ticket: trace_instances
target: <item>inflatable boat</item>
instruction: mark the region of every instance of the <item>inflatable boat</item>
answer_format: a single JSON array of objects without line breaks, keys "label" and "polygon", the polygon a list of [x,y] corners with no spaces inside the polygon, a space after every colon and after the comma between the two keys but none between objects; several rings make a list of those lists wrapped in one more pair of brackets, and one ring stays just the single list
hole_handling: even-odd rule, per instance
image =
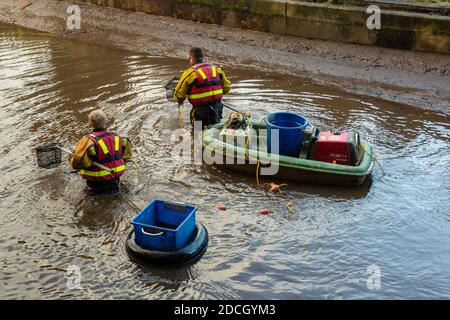
[{"label": "inflatable boat", "polygon": [[[269,153],[267,145],[268,128],[266,123],[250,122],[250,130],[229,130],[224,123],[216,124],[202,131],[200,137],[203,148],[204,163],[222,167],[248,174],[257,175],[262,179],[272,179],[291,180],[303,182],[338,185],[361,185],[371,173],[374,167],[375,157],[369,143],[355,134],[343,134],[331,132],[321,135],[318,129],[308,124],[304,127],[301,137],[301,150],[290,156]],[[352,148],[345,147],[348,152],[343,160],[341,155],[336,155],[331,151],[327,151],[327,143],[336,142],[343,139],[349,139],[353,136]],[[278,169],[274,175],[261,176],[262,169],[278,163]],[[292,141],[281,143],[281,147],[292,153]]]}]

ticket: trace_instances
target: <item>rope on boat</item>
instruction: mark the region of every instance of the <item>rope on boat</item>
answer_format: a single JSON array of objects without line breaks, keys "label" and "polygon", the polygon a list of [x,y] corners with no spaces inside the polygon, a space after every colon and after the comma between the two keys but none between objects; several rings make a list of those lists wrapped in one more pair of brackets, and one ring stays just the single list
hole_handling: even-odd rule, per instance
[{"label": "rope on boat", "polygon": [[[260,185],[259,177],[260,165],[261,163],[259,159],[258,158],[254,159],[257,160],[256,175],[256,183],[259,188]],[[249,135],[248,135],[245,147],[246,153],[249,160],[250,160],[249,147],[248,149],[250,139],[251,131],[250,129],[249,131]]]},{"label": "rope on boat", "polygon": [[378,164],[383,173],[383,175],[381,178],[385,177],[384,176],[388,176],[388,173],[387,172],[381,164],[377,158],[373,153],[371,154],[370,155],[364,147],[363,146],[364,153],[365,153],[373,160]]},{"label": "rope on boat", "polygon": [[[260,184],[259,177],[260,167],[261,163],[259,159],[255,159],[257,160],[256,178],[257,185],[259,188]],[[261,125],[265,120],[268,117],[266,116],[262,118],[261,117],[259,125],[261,126]]]},{"label": "rope on boat", "polygon": [[256,177],[257,186],[259,187],[260,186],[259,177],[260,161],[258,158],[257,162]]},{"label": "rope on boat", "polygon": [[[141,179],[141,172],[140,168],[137,164],[137,163],[132,160],[131,160],[127,162],[127,166],[130,163],[132,163],[134,166],[136,170],[137,182],[138,187],[140,185],[141,185],[142,180]],[[119,184],[123,185],[123,180],[120,180]]]},{"label": "rope on boat", "polygon": [[131,162],[133,164],[136,170],[137,177],[138,183],[139,186],[141,183],[141,172],[140,168],[137,164],[137,163],[133,161],[128,161]]},{"label": "rope on boat", "polygon": [[[251,126],[249,122],[248,123],[248,118],[250,118],[249,112],[243,112],[232,109],[236,113],[229,113],[228,119],[225,123],[224,129],[229,129],[227,128],[233,127],[233,122],[237,120],[239,125],[244,124],[246,125],[245,129],[249,132],[245,139],[245,145],[244,147],[246,159],[251,160],[253,159],[257,161],[256,174],[256,182],[258,187],[260,186],[259,175],[260,165],[261,163],[258,157],[254,158],[250,156],[249,151],[249,142],[251,138],[251,129],[250,131]],[[239,128],[238,126],[233,128]],[[242,115],[242,120],[240,119]]]},{"label": "rope on boat", "polygon": [[375,161],[379,166],[383,172],[384,174],[381,178],[385,177],[383,176],[388,176],[388,174],[384,168],[376,157],[375,155],[373,158]]},{"label": "rope on boat", "polygon": [[[247,137],[246,140],[245,148],[246,154],[249,160],[251,159],[249,152],[249,143],[251,136],[250,138],[251,132],[251,130],[247,131],[249,132]],[[256,173],[256,183],[259,188],[260,185],[259,176],[260,166],[261,162],[260,161],[257,157],[255,160],[257,160]]]}]

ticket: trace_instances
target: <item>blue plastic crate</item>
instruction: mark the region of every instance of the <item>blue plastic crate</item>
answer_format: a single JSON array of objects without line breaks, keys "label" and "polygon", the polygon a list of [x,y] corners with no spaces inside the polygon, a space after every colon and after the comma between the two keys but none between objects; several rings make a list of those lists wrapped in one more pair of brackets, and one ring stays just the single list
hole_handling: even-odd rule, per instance
[{"label": "blue plastic crate", "polygon": [[197,207],[179,203],[169,202],[157,199],[153,199],[147,207],[132,219],[131,223],[134,227],[135,233],[135,240],[138,245],[142,247],[155,250],[168,251],[178,250],[186,245],[195,230]]}]

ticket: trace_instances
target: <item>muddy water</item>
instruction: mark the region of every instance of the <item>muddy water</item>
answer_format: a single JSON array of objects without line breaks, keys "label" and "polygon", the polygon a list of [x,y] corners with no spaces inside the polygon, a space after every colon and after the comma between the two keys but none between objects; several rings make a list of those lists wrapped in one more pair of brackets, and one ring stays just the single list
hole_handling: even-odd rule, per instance
[{"label": "muddy water", "polygon": [[[320,127],[360,131],[373,145],[389,175],[382,178],[382,172],[377,166],[371,179],[359,188],[343,188],[289,183],[281,195],[275,196],[256,186],[253,178],[220,171],[201,165],[188,165],[169,157],[178,144],[168,138],[178,125],[177,109],[165,100],[162,82],[185,67],[185,61],[153,57],[75,42],[32,31],[0,25],[0,153],[2,178],[0,182],[0,298],[89,298],[138,298],[142,299],[205,298],[285,299],[290,298],[410,298],[450,297],[450,225],[449,166],[450,124],[447,116],[363,97],[348,95],[341,91],[316,85],[304,79],[225,65],[234,84],[233,93],[227,100],[250,112],[256,120],[270,111],[287,110],[301,113]],[[141,170],[141,180],[134,168],[130,168],[125,183],[129,190],[116,197],[93,197],[85,194],[83,181],[66,165],[50,170],[39,169],[32,149],[41,142],[56,141],[70,147],[87,131],[86,118],[88,111],[100,106],[108,113],[112,128],[131,137],[135,148],[135,158]],[[154,197],[193,203],[199,206],[199,218],[207,227],[211,236],[208,251],[200,262],[187,268],[162,269],[139,266],[128,259],[124,249],[124,241],[130,229],[130,218]],[[74,290],[65,273],[70,266],[78,266],[81,274],[81,286]],[[367,283],[374,264],[381,272],[381,288],[369,289]],[[264,207],[275,211],[271,216],[260,216],[256,211]],[[294,200],[295,212],[289,213],[285,207],[288,200]],[[220,202],[230,208],[224,212],[214,209]],[[183,115],[186,128],[189,109],[186,105]]]}]

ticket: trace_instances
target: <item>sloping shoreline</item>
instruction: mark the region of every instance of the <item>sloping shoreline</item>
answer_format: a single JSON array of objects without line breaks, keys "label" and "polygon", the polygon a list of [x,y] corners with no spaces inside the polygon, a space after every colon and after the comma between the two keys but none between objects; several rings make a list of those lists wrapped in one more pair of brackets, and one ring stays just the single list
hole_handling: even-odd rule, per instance
[{"label": "sloping shoreline", "polygon": [[[377,0],[375,2],[364,0],[187,0],[77,0],[81,2],[97,4],[102,6],[155,15],[171,17],[197,22],[271,33],[279,35],[292,36],[390,48],[413,50],[437,53],[450,54],[450,5],[444,4],[435,4],[413,3],[403,0]],[[368,28],[368,23],[373,24],[374,20],[368,18],[378,10],[379,16],[379,27]]]},{"label": "sloping shoreline", "polygon": [[202,46],[209,56],[214,56],[214,60],[230,65],[245,65],[281,73],[290,73],[309,78],[321,83],[340,87],[351,93],[362,94],[421,108],[450,114],[450,55],[389,49],[286,36],[214,25],[206,25],[189,21],[122,10],[82,3],[75,3],[81,7],[81,31],[70,31],[66,29],[67,7],[75,2],[46,0],[24,1],[4,0],[0,5],[0,21],[75,39],[146,53],[152,55],[185,58],[189,46]]}]

